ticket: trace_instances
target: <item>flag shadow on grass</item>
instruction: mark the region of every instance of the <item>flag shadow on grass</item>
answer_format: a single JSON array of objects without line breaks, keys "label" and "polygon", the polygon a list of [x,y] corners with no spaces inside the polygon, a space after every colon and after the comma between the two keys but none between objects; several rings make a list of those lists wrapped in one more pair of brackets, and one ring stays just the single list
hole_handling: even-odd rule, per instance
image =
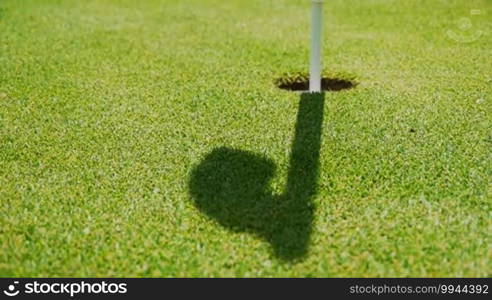
[{"label": "flag shadow on grass", "polygon": [[314,210],[312,199],[316,195],[324,102],[325,94],[302,94],[299,107],[286,188],[282,195],[276,195],[271,191],[269,183],[275,172],[275,162],[251,152],[223,147],[217,148],[207,155],[192,171],[189,183],[190,193],[198,209],[224,227],[236,232],[248,232],[257,235],[270,243],[275,256],[286,261],[293,261],[301,259],[307,255]]}]

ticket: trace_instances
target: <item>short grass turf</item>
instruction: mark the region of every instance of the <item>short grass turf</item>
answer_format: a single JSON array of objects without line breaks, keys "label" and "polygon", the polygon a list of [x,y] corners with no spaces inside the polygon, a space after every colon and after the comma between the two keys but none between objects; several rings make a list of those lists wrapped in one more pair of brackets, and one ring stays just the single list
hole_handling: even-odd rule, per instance
[{"label": "short grass turf", "polygon": [[183,0],[179,1],[33,0],[0,0],[0,276],[464,276],[491,276],[491,164],[492,130],[491,0],[329,0],[325,7],[325,73],[356,77],[359,84],[355,89],[325,94],[324,107],[318,102],[301,102],[301,94],[278,89],[274,83],[283,75],[307,72],[310,4],[308,0]]}]

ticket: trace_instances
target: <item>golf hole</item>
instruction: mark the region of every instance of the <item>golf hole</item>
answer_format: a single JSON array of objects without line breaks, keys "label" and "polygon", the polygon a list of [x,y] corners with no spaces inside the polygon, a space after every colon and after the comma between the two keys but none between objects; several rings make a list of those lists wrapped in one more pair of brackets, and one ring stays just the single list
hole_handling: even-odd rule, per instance
[{"label": "golf hole", "polygon": [[[309,77],[301,75],[296,75],[294,76],[288,76],[280,78],[275,81],[276,86],[281,89],[291,91],[309,91]],[[351,89],[357,86],[357,82],[353,80],[333,77],[323,77],[321,83],[322,91],[329,92],[334,92]]]}]

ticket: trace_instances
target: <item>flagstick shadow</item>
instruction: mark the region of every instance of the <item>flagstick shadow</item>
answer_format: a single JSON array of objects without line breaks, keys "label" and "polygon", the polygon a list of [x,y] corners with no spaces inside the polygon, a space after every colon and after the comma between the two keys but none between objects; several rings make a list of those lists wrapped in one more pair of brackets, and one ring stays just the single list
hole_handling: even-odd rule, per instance
[{"label": "flagstick shadow", "polygon": [[275,165],[273,161],[251,152],[223,147],[216,148],[209,154],[192,170],[189,182],[190,195],[199,210],[231,231],[252,233],[271,243],[274,256],[286,261],[293,261],[301,259],[307,255],[312,226],[314,209],[312,198],[316,195],[318,174],[325,94],[301,94],[294,139],[290,159],[290,165],[285,192],[281,195],[272,194],[269,183],[275,172]]}]

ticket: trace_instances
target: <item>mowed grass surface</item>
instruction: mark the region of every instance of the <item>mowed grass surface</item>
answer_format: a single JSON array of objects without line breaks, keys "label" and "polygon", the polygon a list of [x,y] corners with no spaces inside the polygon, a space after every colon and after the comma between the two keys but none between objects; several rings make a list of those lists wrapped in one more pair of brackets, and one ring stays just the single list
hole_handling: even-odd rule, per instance
[{"label": "mowed grass surface", "polygon": [[[310,4],[307,0],[254,0],[104,1],[0,0],[0,276],[491,276],[491,166],[492,128],[491,1],[481,0],[329,0],[325,12],[325,72],[355,75],[360,83],[355,89],[327,94],[325,99],[316,194],[312,198],[312,221],[305,255],[293,261],[278,257],[267,240],[253,233],[227,228],[198,209],[189,190],[192,170],[216,149],[235,149],[261,156],[276,167],[267,188],[275,195],[285,194],[300,95],[275,88],[274,81],[285,73],[307,72]],[[448,37],[448,29],[468,37],[482,33],[473,43],[461,43]],[[458,26],[459,18],[469,18],[474,26],[463,33]],[[481,9],[481,15],[470,15],[470,9]]]}]

